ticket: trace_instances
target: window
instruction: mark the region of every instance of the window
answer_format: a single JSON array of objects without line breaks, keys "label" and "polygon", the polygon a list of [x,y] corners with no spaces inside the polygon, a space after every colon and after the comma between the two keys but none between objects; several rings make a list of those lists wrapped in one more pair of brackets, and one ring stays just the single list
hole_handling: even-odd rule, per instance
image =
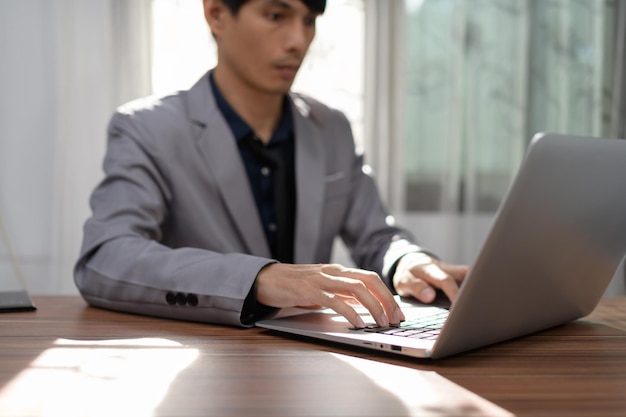
[{"label": "window", "polygon": [[399,224],[414,231],[421,242],[450,262],[472,263],[487,233],[495,211],[513,179],[531,136],[538,131],[617,137],[625,137],[624,41],[626,30],[626,2],[606,0],[412,0],[386,2],[366,0],[368,49],[377,60],[369,59],[366,96],[366,122],[378,117],[375,129],[366,129],[366,143],[370,158],[375,148],[374,165],[383,194]]},{"label": "window", "polygon": [[403,159],[404,190],[404,210],[434,212],[494,212],[515,174],[531,135],[541,131],[609,137],[614,77],[616,29],[615,2],[594,0],[564,1],[517,0],[513,1],[489,0],[473,1],[451,0],[406,0],[404,6],[405,65],[398,76],[405,81],[403,100],[406,108],[402,154],[411,156]]}]

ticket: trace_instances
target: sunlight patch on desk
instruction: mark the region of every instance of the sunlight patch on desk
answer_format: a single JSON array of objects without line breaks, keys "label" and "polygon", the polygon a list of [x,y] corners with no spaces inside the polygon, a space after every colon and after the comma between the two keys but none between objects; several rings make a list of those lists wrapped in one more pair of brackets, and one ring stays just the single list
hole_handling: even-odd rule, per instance
[{"label": "sunlight patch on desk", "polygon": [[359,371],[376,385],[398,399],[406,408],[410,416],[431,417],[456,416],[471,416],[510,417],[515,416],[506,410],[467,390],[432,371],[421,371],[394,365],[340,354],[329,353],[333,356]]},{"label": "sunlight patch on desk", "polygon": [[53,345],[78,346],[112,346],[123,347],[123,346],[130,347],[179,347],[183,346],[179,343],[171,340],[159,338],[141,338],[137,339],[115,339],[107,340],[89,341],[66,339],[57,339]]},{"label": "sunlight patch on desk", "polygon": [[127,415],[136,417],[151,416],[168,391],[176,376],[198,358],[199,351],[166,339],[145,338],[136,339],[87,341],[81,340],[58,339],[52,348],[46,350],[0,392],[0,416],[27,416],[38,415],[67,417],[80,416],[112,416]]}]

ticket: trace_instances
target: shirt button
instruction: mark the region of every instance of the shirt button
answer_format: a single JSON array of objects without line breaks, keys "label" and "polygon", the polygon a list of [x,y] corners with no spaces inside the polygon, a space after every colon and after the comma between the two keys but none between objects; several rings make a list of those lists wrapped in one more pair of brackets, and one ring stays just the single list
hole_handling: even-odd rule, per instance
[{"label": "shirt button", "polygon": [[268,226],[268,230],[271,232],[275,232],[277,229],[277,227],[275,223],[269,223]]},{"label": "shirt button", "polygon": [[265,176],[269,176],[271,172],[270,168],[266,167],[262,167],[261,172],[262,175]]}]

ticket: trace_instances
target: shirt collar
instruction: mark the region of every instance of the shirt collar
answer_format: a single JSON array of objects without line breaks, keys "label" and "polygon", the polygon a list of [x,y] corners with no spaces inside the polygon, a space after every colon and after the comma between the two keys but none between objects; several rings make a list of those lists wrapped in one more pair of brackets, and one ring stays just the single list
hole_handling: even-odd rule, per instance
[{"label": "shirt collar", "polygon": [[[239,141],[253,132],[249,125],[242,119],[230,105],[223,96],[214,79],[213,70],[209,75],[210,84],[218,107],[223,115],[233,134],[236,140]],[[294,126],[288,99],[285,95],[280,121],[278,125],[273,133],[269,143],[274,144],[286,141],[292,137],[294,132]]]}]

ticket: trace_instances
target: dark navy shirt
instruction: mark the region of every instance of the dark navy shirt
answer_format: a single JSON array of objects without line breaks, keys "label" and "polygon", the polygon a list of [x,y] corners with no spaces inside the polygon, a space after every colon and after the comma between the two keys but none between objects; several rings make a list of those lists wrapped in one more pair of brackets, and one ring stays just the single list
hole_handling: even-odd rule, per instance
[{"label": "dark navy shirt", "polygon": [[[230,128],[237,142],[241,157],[244,164],[268,243],[273,256],[276,257],[276,233],[277,229],[273,182],[275,178],[271,168],[248,148],[243,145],[243,140],[251,136],[260,142],[250,127],[235,111],[224,98],[214,80],[213,71],[209,77],[211,86],[217,105]],[[282,115],[279,123],[266,147],[269,148],[280,148],[280,154],[287,171],[287,175],[291,178],[295,178],[294,133],[294,126],[288,100],[284,99]],[[295,199],[295,195],[290,197]]]}]

